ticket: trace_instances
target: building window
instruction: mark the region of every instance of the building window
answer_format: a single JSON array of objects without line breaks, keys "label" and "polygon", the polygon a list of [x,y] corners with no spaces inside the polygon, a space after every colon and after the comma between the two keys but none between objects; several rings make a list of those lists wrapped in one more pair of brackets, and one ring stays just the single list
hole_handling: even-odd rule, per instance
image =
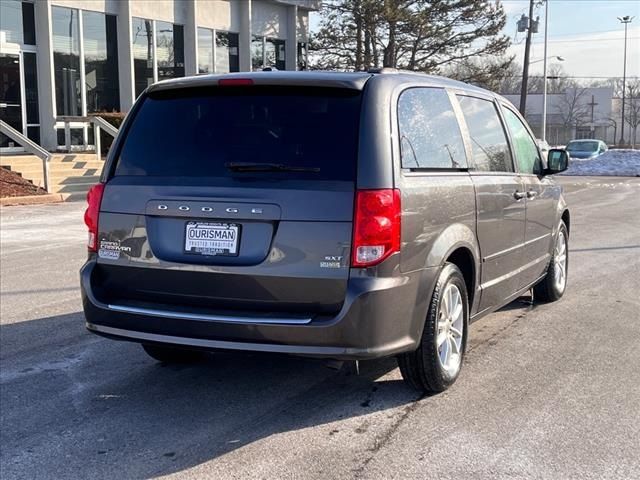
[{"label": "building window", "polygon": [[264,38],[259,36],[252,36],[251,49],[251,55],[252,71],[261,70],[264,66]]},{"label": "building window", "polygon": [[155,21],[156,37],[157,75],[158,80],[182,77],[185,75],[184,64],[184,35],[183,26],[165,22]]},{"label": "building window", "polygon": [[0,31],[4,32],[6,42],[19,44],[36,45],[35,27],[34,4],[27,2],[21,2],[17,0],[2,0],[0,3]]},{"label": "building window", "polygon": [[76,116],[82,115],[82,105],[80,71],[80,47],[79,10],[57,7],[53,6],[52,12],[53,48],[56,104],[57,115]]},{"label": "building window", "polygon": [[135,96],[139,96],[148,86],[158,80],[181,77],[185,75],[184,64],[184,31],[183,26],[169,23],[133,17],[132,23],[134,70]]},{"label": "building window", "polygon": [[118,54],[116,16],[86,11],[83,14],[83,31],[86,93],[87,112],[116,111],[120,109],[118,63]]},{"label": "building window", "polygon": [[265,67],[274,67],[279,70],[286,70],[285,44],[284,40],[266,38],[265,41]]},{"label": "building window", "polygon": [[218,73],[239,72],[239,35],[235,33],[220,31],[216,31],[216,50],[215,71]]},{"label": "building window", "polygon": [[137,18],[132,18],[132,27],[133,45],[132,45],[134,64],[134,71],[135,93],[136,97],[140,95],[146,88],[154,82],[154,59],[153,21]]},{"label": "building window", "polygon": [[215,71],[214,60],[214,46],[213,39],[214,37],[213,30],[199,27],[198,30],[198,73],[203,74],[212,73]]},{"label": "building window", "polygon": [[36,54],[31,52],[23,52],[24,84],[25,91],[26,109],[27,136],[36,143],[40,143],[39,128],[38,88],[37,75]]},{"label": "building window", "polygon": [[308,69],[307,58],[307,42],[298,42],[297,47],[297,67],[299,71],[303,71]]},{"label": "building window", "polygon": [[239,35],[236,33],[221,31],[198,27],[198,73],[202,74],[211,73],[222,73],[235,72],[239,71],[239,58],[238,49]]},{"label": "building window", "polygon": [[[116,16],[95,12],[52,6],[52,22],[56,112],[56,116],[84,116],[88,113],[120,110],[118,62],[117,25]],[[82,122],[72,123],[71,136],[71,145],[87,145],[87,141],[90,136],[86,125]],[[58,145],[65,145],[65,133],[62,123],[57,123]],[[40,132],[28,114],[27,127],[34,136]],[[33,85],[37,82],[33,74]],[[29,84],[25,77],[25,88]],[[32,90],[37,91],[35,85]]]},{"label": "building window", "polygon": [[285,41],[277,39],[263,37],[253,35],[251,46],[252,70],[259,70],[268,67],[273,67],[279,70],[283,70],[286,68],[285,59]]}]

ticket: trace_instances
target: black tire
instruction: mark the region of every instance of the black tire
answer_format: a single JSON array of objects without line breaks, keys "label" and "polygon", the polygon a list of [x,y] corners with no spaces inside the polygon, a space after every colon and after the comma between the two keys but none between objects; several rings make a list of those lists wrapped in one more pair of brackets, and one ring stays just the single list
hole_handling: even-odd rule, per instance
[{"label": "black tire", "polygon": [[[466,348],[469,312],[468,295],[463,275],[455,264],[447,263],[442,270],[437,280],[428,311],[422,337],[418,349],[412,352],[404,353],[398,356],[398,362],[402,376],[411,387],[424,394],[442,392],[451,386],[456,380],[460,372]],[[459,367],[452,373],[444,369],[439,358],[437,343],[438,327],[438,320],[443,300],[442,296],[448,286],[454,284],[460,293],[463,310],[463,325]]]},{"label": "black tire", "polygon": [[143,344],[142,346],[144,350],[149,356],[158,361],[165,363],[194,363],[200,361],[204,358],[204,353],[200,351],[189,350],[175,347],[156,344]]},{"label": "black tire", "polygon": [[[558,233],[555,239],[551,259],[545,276],[534,288],[534,300],[539,300],[543,302],[551,302],[559,300],[563,295],[566,290],[569,264],[569,238],[568,231],[563,221],[559,226]],[[556,259],[557,251],[557,247],[560,235],[564,235],[565,243],[565,273],[563,285],[560,289],[555,279],[558,267]]]}]

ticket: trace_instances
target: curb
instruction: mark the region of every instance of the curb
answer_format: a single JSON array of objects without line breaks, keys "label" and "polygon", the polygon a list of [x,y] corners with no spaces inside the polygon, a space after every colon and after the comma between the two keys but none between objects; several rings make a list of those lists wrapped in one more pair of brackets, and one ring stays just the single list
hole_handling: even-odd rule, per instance
[{"label": "curb", "polygon": [[40,195],[20,196],[0,198],[0,206],[31,205],[46,204],[64,202],[67,195],[57,193],[59,194],[46,194]]}]

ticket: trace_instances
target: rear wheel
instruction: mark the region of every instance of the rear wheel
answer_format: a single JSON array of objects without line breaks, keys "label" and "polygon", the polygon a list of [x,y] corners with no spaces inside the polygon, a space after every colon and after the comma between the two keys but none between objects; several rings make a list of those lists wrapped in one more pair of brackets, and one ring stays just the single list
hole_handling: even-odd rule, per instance
[{"label": "rear wheel", "polygon": [[452,385],[459,375],[465,351],[469,310],[466,285],[462,274],[456,265],[447,263],[439,275],[429,308],[421,341],[417,350],[399,355],[398,362],[404,380],[415,389],[423,393],[442,392]]},{"label": "rear wheel", "polygon": [[202,360],[204,356],[203,352],[156,344],[143,344],[142,347],[149,356],[156,360],[166,363],[193,363]]},{"label": "rear wheel", "polygon": [[562,297],[566,289],[568,269],[568,232],[564,222],[561,222],[558,231],[550,263],[545,276],[534,288],[534,298],[546,302],[556,301]]}]

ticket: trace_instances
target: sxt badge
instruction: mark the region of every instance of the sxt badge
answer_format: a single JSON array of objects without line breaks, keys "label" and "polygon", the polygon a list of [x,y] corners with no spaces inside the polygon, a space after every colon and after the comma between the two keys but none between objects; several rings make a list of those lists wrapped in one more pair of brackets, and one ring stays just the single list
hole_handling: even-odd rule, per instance
[{"label": "sxt badge", "polygon": [[342,262],[343,256],[340,256],[328,255],[324,257],[324,261],[320,261],[320,267],[323,268],[341,268],[341,264]]}]

